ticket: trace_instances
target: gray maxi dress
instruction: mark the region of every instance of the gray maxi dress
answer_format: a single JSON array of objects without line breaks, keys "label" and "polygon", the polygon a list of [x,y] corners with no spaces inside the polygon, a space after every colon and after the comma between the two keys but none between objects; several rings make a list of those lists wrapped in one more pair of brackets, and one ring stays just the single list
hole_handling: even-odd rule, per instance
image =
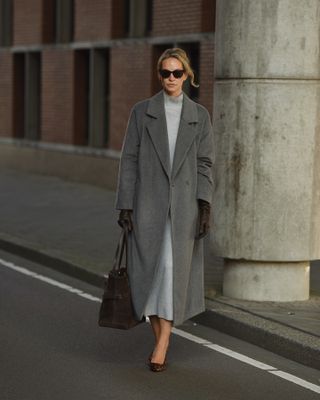
[{"label": "gray maxi dress", "polygon": [[[144,314],[145,316],[154,315],[169,320],[173,320],[173,265],[172,242],[172,237],[170,211],[166,223],[159,260],[159,264],[156,273],[145,309]],[[170,159],[170,167],[172,168],[176,143],[182,109],[183,99],[183,92],[178,96],[169,96],[163,90],[164,98],[164,102],[168,139]]]}]

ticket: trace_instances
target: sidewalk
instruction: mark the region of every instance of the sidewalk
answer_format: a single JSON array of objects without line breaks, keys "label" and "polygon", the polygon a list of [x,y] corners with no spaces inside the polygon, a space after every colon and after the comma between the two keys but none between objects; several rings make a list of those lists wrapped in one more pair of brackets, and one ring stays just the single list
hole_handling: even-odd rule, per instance
[{"label": "sidewalk", "polygon": [[[102,276],[110,270],[120,229],[117,224],[117,213],[114,209],[115,193],[97,187],[64,181],[58,178],[27,174],[8,170],[0,172],[0,248],[41,263],[97,285],[102,286]],[[207,311],[192,319],[196,322],[209,326],[263,347],[304,364],[320,369],[320,261],[312,262],[311,273],[311,297],[309,301],[289,303],[238,301],[218,295],[206,301]]]}]

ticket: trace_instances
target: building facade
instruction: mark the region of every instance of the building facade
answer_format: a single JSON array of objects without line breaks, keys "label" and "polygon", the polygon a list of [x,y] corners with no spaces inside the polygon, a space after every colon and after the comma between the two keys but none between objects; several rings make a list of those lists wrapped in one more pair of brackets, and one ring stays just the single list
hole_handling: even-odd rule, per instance
[{"label": "building facade", "polygon": [[156,93],[160,88],[156,71],[157,59],[165,48],[179,46],[186,50],[191,59],[196,78],[200,85],[198,89],[186,85],[184,89],[192,98],[207,107],[211,114],[213,109],[214,39],[215,1],[208,0],[109,0],[0,0],[0,160],[0,165],[26,169],[32,172],[46,173],[101,185],[114,190],[119,156],[130,110],[133,104]]}]

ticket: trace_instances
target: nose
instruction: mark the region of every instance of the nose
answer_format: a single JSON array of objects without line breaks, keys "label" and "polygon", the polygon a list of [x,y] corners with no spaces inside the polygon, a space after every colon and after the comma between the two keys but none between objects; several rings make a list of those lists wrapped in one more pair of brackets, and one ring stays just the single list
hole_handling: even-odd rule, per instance
[{"label": "nose", "polygon": [[173,73],[171,73],[169,77],[170,82],[171,81],[174,81],[175,79],[173,75]]}]

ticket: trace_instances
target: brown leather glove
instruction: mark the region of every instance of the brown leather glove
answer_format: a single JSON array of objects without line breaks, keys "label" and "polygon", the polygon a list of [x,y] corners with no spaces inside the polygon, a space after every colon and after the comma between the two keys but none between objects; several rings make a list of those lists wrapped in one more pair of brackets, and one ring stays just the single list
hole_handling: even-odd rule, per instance
[{"label": "brown leather glove", "polygon": [[132,219],[131,214],[132,216],[132,210],[122,209],[119,214],[118,224],[123,228],[127,227],[129,233],[130,232],[131,232],[133,228]]},{"label": "brown leather glove", "polygon": [[208,233],[210,229],[210,216],[211,208],[210,203],[204,200],[200,199],[198,199],[199,211],[199,224],[196,239],[200,239],[206,236]]}]

